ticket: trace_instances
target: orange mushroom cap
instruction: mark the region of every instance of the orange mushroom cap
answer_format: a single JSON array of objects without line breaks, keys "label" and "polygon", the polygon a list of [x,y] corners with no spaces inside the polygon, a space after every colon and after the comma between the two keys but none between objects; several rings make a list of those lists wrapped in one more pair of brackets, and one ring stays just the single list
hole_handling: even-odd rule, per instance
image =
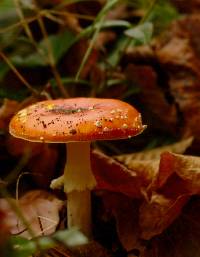
[{"label": "orange mushroom cap", "polygon": [[122,101],[114,99],[84,98],[72,98],[68,99],[62,99],[42,101],[21,110],[13,117],[10,123],[10,133],[16,137],[31,141],[40,142],[62,143],[80,141],[104,140],[115,139],[121,139],[131,137],[142,132],[144,128],[142,122],[140,113],[132,106]]}]

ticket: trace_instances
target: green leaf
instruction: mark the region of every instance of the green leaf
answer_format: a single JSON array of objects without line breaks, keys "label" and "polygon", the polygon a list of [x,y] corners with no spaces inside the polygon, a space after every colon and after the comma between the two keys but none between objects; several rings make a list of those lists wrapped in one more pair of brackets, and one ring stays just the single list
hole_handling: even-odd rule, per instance
[{"label": "green leaf", "polygon": [[135,94],[136,94],[140,93],[141,89],[137,86],[136,85],[133,87],[129,87],[129,88],[122,96],[123,99],[125,99]]},{"label": "green leaf", "polygon": [[[49,64],[47,49],[47,43],[45,39],[43,39],[38,45],[38,51],[30,54],[26,56],[16,55],[12,57],[11,58],[12,63],[17,66],[26,67],[37,67],[48,66]],[[58,34],[54,35],[50,35],[48,38],[49,42],[51,45],[52,50],[54,58],[55,64],[58,63],[61,58],[69,49],[76,41],[76,36],[71,32],[67,30],[65,30],[65,32]]]},{"label": "green leaf", "polygon": [[124,20],[107,20],[102,23],[101,22],[97,22],[89,26],[80,32],[77,38],[77,40],[82,38],[84,37],[88,37],[96,30],[100,28],[101,28],[101,30],[110,28],[119,27],[130,28],[132,24]]},{"label": "green leaf", "polygon": [[21,87],[20,89],[18,88],[12,87],[12,85],[9,85],[9,86],[2,83],[0,83],[0,99],[2,99],[6,98],[15,100],[20,101],[24,100],[26,97],[30,95],[30,91],[25,87]]},{"label": "green leaf", "polygon": [[101,19],[101,16],[106,15],[113,7],[114,9],[114,7],[118,2],[119,4],[119,0],[110,0],[106,2],[106,3],[99,14],[96,19],[99,20]]},{"label": "green leaf", "polygon": [[34,54],[32,54],[25,57],[18,55],[16,55],[12,57],[11,58],[12,63],[16,66],[21,67],[30,67],[28,68],[34,67],[41,66],[39,67],[43,66],[47,66],[48,64],[47,60],[44,60],[40,54],[36,53]]},{"label": "green leaf", "polygon": [[107,81],[107,87],[111,87],[117,85],[125,83],[127,83],[127,80],[123,79],[110,79],[108,80]]},{"label": "green leaf", "polygon": [[2,62],[0,62],[0,83],[2,80],[9,70],[9,69],[8,65]]},{"label": "green leaf", "polygon": [[[115,27],[123,27],[127,28],[131,27],[131,23],[128,22],[124,20],[106,20],[101,26],[102,29],[110,28]],[[93,27],[97,29],[99,25],[99,23],[98,23],[94,25],[95,26]]]},{"label": "green leaf", "polygon": [[88,242],[88,241],[87,237],[78,230],[75,228],[73,228],[69,230],[62,230],[57,232],[53,235],[53,239],[55,239],[60,242],[69,247],[73,247],[79,245],[87,244]]},{"label": "green leaf", "polygon": [[8,241],[3,250],[3,256],[14,257],[29,257],[37,251],[43,251],[53,247],[56,245],[55,241],[49,237],[43,237],[37,238],[37,242],[34,240],[29,240],[25,238],[18,236],[11,236]]},{"label": "green leaf", "polygon": [[35,242],[29,240],[18,236],[11,236],[9,240],[5,246],[5,247],[3,250],[3,256],[16,257],[28,257],[32,255],[36,250],[37,248]]},{"label": "green leaf", "polygon": [[179,15],[177,11],[173,5],[167,0],[158,0],[156,5],[154,7],[150,14],[149,13],[148,21],[151,21],[154,25],[155,29],[155,33],[157,34],[161,32],[164,29],[175,19],[179,18]]},{"label": "green leaf", "polygon": [[153,24],[149,22],[147,22],[130,29],[129,29],[124,32],[126,36],[128,36],[134,39],[136,45],[141,44],[146,44],[150,43],[151,39],[152,39],[153,31]]},{"label": "green leaf", "polygon": [[50,237],[44,236],[42,237],[41,237],[37,239],[37,243],[41,251],[42,250],[46,250],[55,246],[56,245],[55,241]]},{"label": "green leaf", "polygon": [[18,20],[19,20],[18,14],[17,14],[15,6],[13,0],[0,0],[0,28],[3,28],[12,24]]},{"label": "green leaf", "polygon": [[[88,86],[92,86],[91,85],[89,82],[89,81],[79,79],[79,80],[74,79],[76,78],[70,77],[62,77],[61,80],[64,85],[75,83],[78,84],[76,83]],[[54,79],[52,79],[49,81],[51,85],[53,88],[57,88],[56,84],[56,80]]]},{"label": "green leaf", "polygon": [[107,59],[107,63],[108,63],[113,67],[114,67],[118,64],[121,54],[122,56],[122,50],[123,52],[125,48],[130,40],[130,39],[125,36],[120,36],[118,40],[117,40],[109,54]]},{"label": "green leaf", "polygon": [[[76,37],[75,34],[68,30],[67,29],[64,33],[56,35],[50,36],[49,39],[52,47],[54,58],[56,62],[57,63],[60,59],[69,49],[76,41]],[[43,42],[43,46],[46,47],[46,46]]]}]

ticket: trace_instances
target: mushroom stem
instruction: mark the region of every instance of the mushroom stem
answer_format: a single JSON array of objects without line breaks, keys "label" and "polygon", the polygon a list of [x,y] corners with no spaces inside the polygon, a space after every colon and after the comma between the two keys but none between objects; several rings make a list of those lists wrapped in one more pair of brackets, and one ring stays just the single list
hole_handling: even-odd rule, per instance
[{"label": "mushroom stem", "polygon": [[64,190],[67,194],[67,201],[68,223],[68,229],[75,226],[79,228],[86,236],[91,237],[91,197],[90,190],[95,187],[96,181],[94,175],[92,174],[90,160],[90,142],[72,142],[67,144],[67,163],[65,167],[64,174]]}]

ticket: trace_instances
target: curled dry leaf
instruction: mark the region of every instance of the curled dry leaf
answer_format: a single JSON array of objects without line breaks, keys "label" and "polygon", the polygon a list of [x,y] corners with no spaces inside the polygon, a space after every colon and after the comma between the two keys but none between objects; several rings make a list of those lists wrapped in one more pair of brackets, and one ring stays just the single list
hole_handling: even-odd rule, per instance
[{"label": "curled dry leaf", "polygon": [[8,135],[6,141],[6,147],[8,151],[12,156],[17,157],[27,156],[28,159],[26,165],[27,170],[31,175],[32,173],[32,178],[42,189],[49,187],[49,184],[54,174],[57,161],[58,157],[58,151],[56,147],[51,147],[50,145],[44,144],[39,144],[34,142],[30,142]]},{"label": "curled dry leaf", "polygon": [[180,12],[185,13],[199,13],[200,11],[200,1],[198,0],[191,0],[189,5],[187,0],[171,0],[172,3],[177,7]]},{"label": "curled dry leaf", "polygon": [[100,50],[104,49],[105,45],[108,43],[109,43],[113,42],[116,38],[116,34],[112,31],[102,31],[101,33],[100,31],[97,39],[95,43],[95,47]]},{"label": "curled dry leaf", "polygon": [[169,195],[168,188],[175,193],[176,191],[176,195],[181,194],[189,194],[191,195],[200,193],[200,157],[188,156],[181,155],[177,154],[174,154],[166,152],[161,157],[159,173],[157,178],[152,186],[158,190],[163,192]]},{"label": "curled dry leaf", "polygon": [[199,100],[200,95],[199,91],[200,69],[200,52],[199,48],[200,38],[200,29],[198,25],[200,21],[200,14],[189,15],[173,23],[170,28],[166,31],[161,39],[157,41],[155,51],[157,57],[159,62],[168,76],[169,86],[171,94],[178,105],[179,109],[183,115],[185,132],[186,135],[193,135],[198,138],[200,138],[200,131],[198,126],[199,120],[200,101]]},{"label": "curled dry leaf", "polygon": [[123,246],[126,251],[130,251],[135,248],[140,248],[141,246],[138,241],[139,235],[139,234],[138,211],[140,202],[137,199],[136,201],[132,199],[121,194],[111,193],[104,193],[102,197],[103,202],[106,210],[112,213],[110,214],[115,217],[116,223],[116,227],[119,239]]},{"label": "curled dry leaf", "polygon": [[193,141],[193,137],[188,137],[190,138],[183,139],[180,141],[176,143],[160,147],[152,149],[153,150],[145,150],[141,152],[137,152],[132,154],[126,154],[115,156],[115,160],[116,159],[131,168],[135,161],[151,161],[159,160],[162,153],[167,151],[179,154],[183,154],[190,145],[191,147],[191,145]]},{"label": "curled dry leaf", "polygon": [[97,242],[95,241],[91,241],[87,244],[86,244],[79,246],[75,247],[72,249],[71,250],[71,254],[69,255],[73,257],[75,255],[77,257],[89,257],[93,256],[98,257],[111,257],[111,254],[101,245]]},{"label": "curled dry leaf", "polygon": [[128,9],[126,5],[127,4],[122,3],[120,5],[119,3],[116,7],[112,8],[112,10],[107,13],[106,18],[107,20],[111,20],[124,19],[127,15],[127,9]]},{"label": "curled dry leaf", "polygon": [[141,166],[136,170],[132,170],[121,164],[115,160],[111,157],[109,157],[102,153],[98,151],[94,150],[92,153],[91,158],[92,169],[96,178],[97,182],[97,189],[106,190],[114,192],[120,192],[132,198],[141,198],[141,189],[148,186],[151,181],[151,175],[149,175],[149,172],[145,166]]},{"label": "curled dry leaf", "polygon": [[4,99],[3,105],[0,108],[0,129],[7,130],[9,122],[11,118],[19,107],[20,104],[16,101],[7,99]]},{"label": "curled dry leaf", "polygon": [[200,201],[199,197],[193,197],[185,207],[184,207],[180,216],[162,235],[155,237],[151,240],[151,248],[146,249],[144,256],[141,257],[153,257],[157,256],[162,257],[200,257],[200,232],[198,228],[200,224],[199,220],[200,206]]},{"label": "curled dry leaf", "polygon": [[[48,235],[54,232],[59,222],[59,211],[62,207],[63,203],[51,194],[45,191],[39,190],[34,190],[36,191],[31,191],[27,193],[16,202],[25,218],[28,222],[30,227],[33,231],[35,236]],[[28,231],[28,228],[25,227],[23,223],[18,217],[17,215],[5,199],[0,199],[0,206],[1,210],[7,213],[6,222],[9,228],[10,233],[14,235],[19,235],[30,239],[31,237]]]},{"label": "curled dry leaf", "polygon": [[146,63],[146,62],[150,63],[154,61],[155,61],[155,57],[154,52],[151,46],[149,45],[141,45],[139,46],[131,47],[127,48],[126,52],[123,58],[124,58],[124,61],[128,63],[137,63],[139,61]]},{"label": "curled dry leaf", "polygon": [[14,136],[8,135],[7,134],[6,143],[6,147],[9,154],[15,157],[19,157],[23,155],[23,154],[28,151],[32,154],[30,155],[33,156],[40,154],[42,150],[43,146],[44,145],[33,142],[30,142],[17,138],[12,137]]},{"label": "curled dry leaf", "polygon": [[131,80],[134,84],[139,85],[141,91],[140,96],[142,104],[145,105],[147,110],[151,110],[150,113],[153,113],[156,118],[160,121],[155,124],[155,118],[150,126],[160,126],[161,123],[163,127],[167,126],[167,129],[173,131],[171,132],[177,131],[177,113],[176,106],[168,102],[163,89],[158,84],[158,79],[156,71],[150,66],[144,65],[139,65],[129,64],[126,69],[126,73],[129,80]]},{"label": "curled dry leaf", "polygon": [[6,213],[1,210],[0,211],[0,248],[4,245],[9,234],[9,229],[7,224],[6,221],[7,216]]},{"label": "curled dry leaf", "polygon": [[76,33],[80,33],[82,29],[81,30],[81,26],[80,26],[78,18],[74,15],[69,12],[65,12],[65,16],[64,17],[66,26],[72,31]]},{"label": "curled dry leaf", "polygon": [[73,249],[69,249],[60,244],[52,249],[46,251],[45,257],[47,256],[56,257],[89,257],[93,256],[98,257],[111,257],[110,253],[98,243],[94,241],[90,241],[90,243],[77,247],[73,247]]},{"label": "curled dry leaf", "polygon": [[161,155],[160,165],[158,175],[154,181],[149,189],[149,192],[152,192],[149,200],[143,203],[140,209],[140,217],[141,237],[144,239],[149,239],[158,234],[162,233],[179,215],[183,207],[191,196],[200,193],[200,157],[187,156],[166,152]]},{"label": "curled dry leaf", "polygon": [[154,236],[162,233],[180,214],[183,207],[186,203],[188,201],[189,197],[188,195],[183,195],[179,197],[176,199],[171,199],[161,195],[155,193],[151,196],[151,200],[147,203],[143,203],[140,209],[140,221],[139,223],[141,231],[140,237],[143,239],[148,240],[152,238]]},{"label": "curled dry leaf", "polygon": [[[162,152],[167,149],[172,149],[176,152],[184,152],[187,147],[191,144],[192,138],[188,139],[173,145],[157,149],[154,154],[149,156],[149,160],[133,160],[129,164],[128,168],[109,157],[96,151],[93,151],[92,158],[92,167],[98,182],[98,188],[114,192],[104,193],[103,200],[106,209],[110,211],[115,218],[118,235],[123,247],[128,251],[134,249],[144,250],[141,246],[141,239],[148,240],[161,233],[173,223],[176,218],[180,215],[184,206],[192,196],[200,193],[200,157],[186,156],[170,152]],[[122,193],[117,195],[116,191]]]},{"label": "curled dry leaf", "polygon": [[36,182],[39,187],[45,189],[45,188],[49,188],[49,185],[54,175],[56,165],[58,158],[58,150],[55,148],[48,145],[44,144],[42,150],[39,154],[32,157],[27,166],[27,169],[31,172],[33,180]]}]

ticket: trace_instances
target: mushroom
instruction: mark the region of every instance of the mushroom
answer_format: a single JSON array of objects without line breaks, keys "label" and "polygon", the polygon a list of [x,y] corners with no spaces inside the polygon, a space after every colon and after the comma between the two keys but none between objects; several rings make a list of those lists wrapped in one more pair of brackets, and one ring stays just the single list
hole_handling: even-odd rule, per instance
[{"label": "mushroom", "polygon": [[91,226],[91,190],[96,186],[96,180],[91,170],[90,161],[90,142],[96,140],[105,140],[129,138],[142,132],[144,128],[141,120],[141,116],[135,108],[128,104],[119,100],[113,99],[83,98],[72,98],[70,99],[62,99],[42,101],[28,107],[18,112],[11,120],[9,129],[11,134],[15,137],[34,142],[57,143],[67,143],[67,159],[64,171],[64,190],[67,194],[68,228],[75,226],[79,228],[84,233],[89,237],[92,235]]}]

